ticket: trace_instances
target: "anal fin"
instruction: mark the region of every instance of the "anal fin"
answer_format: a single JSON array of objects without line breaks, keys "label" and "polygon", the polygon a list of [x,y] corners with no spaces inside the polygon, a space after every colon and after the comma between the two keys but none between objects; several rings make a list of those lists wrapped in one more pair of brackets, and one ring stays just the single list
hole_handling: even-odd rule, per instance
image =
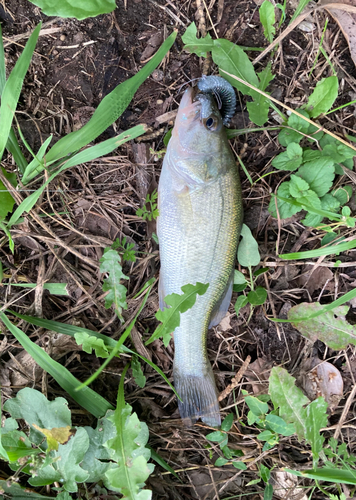
[{"label": "anal fin", "polygon": [[231,300],[232,292],[233,288],[234,270],[231,275],[227,284],[226,289],[222,297],[216,305],[213,311],[211,320],[209,325],[209,329],[219,324],[225,316],[228,310]]}]

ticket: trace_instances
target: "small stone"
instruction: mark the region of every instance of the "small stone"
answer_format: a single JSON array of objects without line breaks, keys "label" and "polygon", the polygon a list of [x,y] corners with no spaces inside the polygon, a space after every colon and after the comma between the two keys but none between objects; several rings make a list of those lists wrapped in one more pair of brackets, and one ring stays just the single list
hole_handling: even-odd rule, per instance
[{"label": "small stone", "polygon": [[63,33],[60,37],[60,41],[63,41],[67,38],[66,37]]},{"label": "small stone", "polygon": [[159,105],[163,104],[163,100],[159,99],[156,101],[157,106],[158,105]]}]

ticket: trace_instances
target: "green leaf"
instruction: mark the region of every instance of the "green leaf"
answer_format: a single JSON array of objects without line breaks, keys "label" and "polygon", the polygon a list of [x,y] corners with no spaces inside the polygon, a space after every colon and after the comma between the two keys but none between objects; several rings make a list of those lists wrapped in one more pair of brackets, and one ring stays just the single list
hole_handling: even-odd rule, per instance
[{"label": "green leaf", "polygon": [[[270,102],[266,97],[261,94],[257,94],[259,95],[254,96],[254,101],[246,103],[249,115],[250,120],[259,126],[263,126],[266,121],[267,121]],[[269,64],[261,72],[257,74],[259,79],[259,84],[258,88],[264,92],[270,82],[274,77],[271,71],[271,63],[267,63]]]},{"label": "green leaf", "polygon": [[29,67],[42,24],[41,22],[35,29],[31,35],[22,53],[16,63],[7,80],[1,95],[0,114],[0,161],[8,140],[14,114],[16,110],[22,87],[24,79]]},{"label": "green leaf", "polygon": [[316,160],[307,162],[302,165],[298,170],[297,174],[307,182],[312,190],[320,197],[324,196],[328,192],[332,185],[335,176],[334,161],[329,157],[322,157]]},{"label": "green leaf", "polygon": [[[232,452],[228,446],[226,445],[222,447],[222,451],[225,457],[230,460],[233,457]],[[221,445],[220,446],[221,448]]]},{"label": "green leaf", "polygon": [[339,201],[339,202],[341,206],[342,206],[349,202],[351,198],[352,194],[352,187],[348,185],[340,187],[330,193]]},{"label": "green leaf", "polygon": [[126,296],[127,290],[125,286],[119,283],[121,280],[129,278],[123,274],[119,256],[116,250],[107,249],[104,252],[103,256],[100,260],[100,272],[109,274],[108,278],[104,279],[103,288],[102,286],[104,292],[109,291],[105,298],[105,308],[109,309],[114,303],[116,312],[121,322],[125,320],[122,316],[122,310],[127,308]]},{"label": "green leaf", "polygon": [[[257,125],[261,126],[265,124],[268,119],[268,113],[270,102],[264,95],[255,92],[254,99],[252,102],[247,102],[246,104],[250,120]],[[271,71],[271,64],[269,63],[267,67],[262,71],[258,75],[260,81],[258,88],[263,91],[265,90],[271,80],[273,80],[274,76]]]},{"label": "green leaf", "polygon": [[[311,124],[309,124],[308,133],[308,135],[312,137],[316,140],[319,141],[324,137],[328,135],[329,134],[324,134],[324,133],[318,126]],[[309,142],[315,142],[311,139],[308,139]]]},{"label": "green leaf", "polygon": [[295,387],[295,379],[284,369],[280,367],[273,367],[271,373],[269,380],[269,391],[274,407],[279,409],[279,415],[288,423],[295,424],[296,433],[299,439],[305,438],[306,434],[306,411],[303,407],[310,402],[308,399],[299,388]]},{"label": "green leaf", "polygon": [[[46,164],[48,165],[52,162],[64,157],[88,145],[101,134],[118,119],[128,106],[137,90],[141,85],[161,62],[163,58],[174,42],[177,32],[173,32],[165,41],[153,57],[136,75],[119,85],[102,100],[89,121],[82,128],[67,135],[59,140],[50,150],[46,156]],[[34,170],[23,178],[23,182],[28,182],[40,172],[42,168],[34,169]],[[81,164],[89,159],[81,159]],[[81,153],[85,156],[86,150]],[[125,133],[119,135],[125,137]]]},{"label": "green leaf", "polygon": [[199,57],[206,57],[208,52],[212,50],[213,45],[213,41],[209,33],[203,38],[197,38],[197,30],[196,26],[193,21],[188,27],[185,32],[182,38],[184,45],[183,49],[191,53],[195,54]]},{"label": "green leaf", "polygon": [[298,132],[294,130],[287,128],[282,128],[278,135],[278,140],[281,145],[285,147],[286,147],[291,143],[298,143],[302,140],[303,136]]},{"label": "green leaf", "polygon": [[[281,219],[285,219],[291,217],[295,214],[299,212],[302,208],[291,203],[289,203],[289,200],[294,200],[290,194],[290,182],[283,182],[279,187],[277,191],[277,195],[273,195],[271,198],[268,209],[273,217],[277,218],[276,202],[277,200],[279,215]],[[279,199],[279,197],[284,198],[284,200]]]},{"label": "green leaf", "polygon": [[232,461],[232,465],[237,469],[242,470],[246,470],[247,468],[246,464],[244,462],[238,461]]},{"label": "green leaf", "polygon": [[264,430],[266,431],[263,431],[259,434],[257,436],[258,439],[262,441],[271,442],[271,444],[275,441],[276,435],[275,433],[269,430]]},{"label": "green leaf", "polygon": [[320,340],[334,350],[340,350],[346,348],[348,344],[356,345],[356,326],[347,322],[346,317],[349,307],[347,306],[340,306],[335,308],[331,311],[325,312],[318,316],[304,321],[295,321],[301,318],[307,318],[323,309],[324,306],[317,303],[302,303],[291,308],[288,313],[288,318],[293,326],[298,329],[303,336],[314,342]]},{"label": "green leaf", "polygon": [[249,303],[255,306],[264,304],[267,298],[267,290],[264,288],[259,286],[255,288],[255,290],[249,292],[247,296]]},{"label": "green leaf", "polygon": [[295,426],[292,424],[288,424],[281,418],[276,415],[270,414],[268,414],[265,421],[267,422],[270,429],[277,433],[287,437],[293,435],[295,432]]},{"label": "green leaf", "polygon": [[[213,41],[212,56],[214,63],[218,65],[219,69],[235,75],[256,87],[259,87],[259,81],[252,64],[245,52],[240,47],[229,41],[224,39],[218,39]],[[250,95],[255,99],[259,99],[259,94],[245,85],[235,80],[235,79],[224,73],[223,77],[241,92],[245,95]]]},{"label": "green leaf", "polygon": [[242,239],[238,247],[237,256],[238,261],[242,267],[257,266],[260,262],[260,256],[257,243],[252,234],[251,231],[247,225],[243,224],[242,226],[241,233]]},{"label": "green leaf", "polygon": [[[5,219],[8,213],[12,211],[15,201],[14,199],[2,182],[0,180],[0,221]],[[9,180],[14,187],[16,187],[16,174],[12,173],[7,173],[5,169],[1,167],[2,172],[5,177]]]},{"label": "green leaf", "polygon": [[316,117],[323,113],[326,113],[332,106],[337,97],[338,93],[338,80],[337,76],[333,76],[326,78],[319,81],[316,86],[315,89],[309,98],[306,107],[307,112],[308,112],[311,118]]},{"label": "green leaf", "polygon": [[104,445],[108,440],[114,438],[116,435],[116,429],[113,423],[107,418],[114,413],[110,409],[105,416],[105,417],[98,420],[97,427],[94,429],[88,426],[84,427],[89,437],[89,446],[85,454],[80,466],[90,474],[86,482],[97,482],[102,480],[106,471],[112,466],[112,462],[110,460],[110,454],[108,450]]},{"label": "green leaf", "polygon": [[321,158],[322,154],[320,151],[316,150],[309,149],[305,148],[304,150],[303,148],[303,162],[307,162],[317,160],[320,158]]},{"label": "green leaf", "polygon": [[51,0],[28,0],[33,4],[41,8],[44,14],[48,16],[57,16],[63,18],[68,18],[72,17],[80,20],[112,12],[116,7],[115,0],[62,0],[58,2]]},{"label": "green leaf", "polygon": [[264,491],[264,495],[263,500],[272,500],[273,498],[273,485],[271,484],[267,484]]},{"label": "green leaf", "polygon": [[313,458],[313,466],[316,467],[318,463],[320,454],[323,449],[324,437],[321,435],[320,430],[328,425],[327,412],[327,402],[321,397],[319,397],[309,404],[306,409],[306,438],[310,445],[311,445]]},{"label": "green leaf", "polygon": [[31,428],[30,433],[30,438],[31,442],[38,445],[43,441],[43,434],[33,427],[34,424],[41,428],[48,429],[71,426],[71,416],[67,401],[63,398],[57,398],[52,401],[48,401],[46,397],[40,392],[36,390],[28,388],[24,388],[19,391],[15,398],[9,399],[4,403],[4,409],[15,419],[22,419],[26,421]]},{"label": "green leaf", "polygon": [[131,362],[131,366],[133,378],[134,378],[137,385],[142,388],[145,387],[146,382],[146,378],[143,373],[139,359],[137,356],[133,356]]},{"label": "green leaf", "polygon": [[[309,126],[310,128],[310,123],[294,113],[292,113],[288,119],[288,125],[294,129],[299,131],[305,134],[308,134]],[[306,111],[301,109],[297,109],[298,113],[304,116],[309,119],[309,115]],[[302,135],[301,138],[303,137]]]},{"label": "green leaf", "polygon": [[7,455],[7,457],[4,456],[5,460],[12,462],[15,462],[19,459],[23,457],[30,457],[37,454],[41,453],[41,450],[32,448],[31,442],[24,432],[16,430],[12,430],[2,436],[2,442],[4,447],[4,451]]},{"label": "green leaf", "polygon": [[163,344],[167,347],[171,339],[171,334],[180,323],[180,314],[185,312],[189,309],[192,308],[196,301],[197,294],[202,295],[207,291],[209,284],[203,284],[198,282],[195,286],[190,284],[184,285],[181,289],[183,293],[182,295],[174,293],[169,295],[164,298],[164,302],[170,307],[156,313],[156,317],[161,323],[146,343],[146,345],[161,337],[163,338]]},{"label": "green leaf", "polygon": [[338,199],[330,193],[326,193],[321,199],[321,208],[324,210],[337,212],[340,207],[340,203]]},{"label": "green leaf", "polygon": [[247,283],[246,282],[246,279],[244,275],[244,274],[237,270],[235,270],[234,273],[234,285],[243,284]]},{"label": "green leaf", "polygon": [[269,410],[268,404],[259,400],[257,397],[251,396],[245,396],[245,401],[247,405],[252,412],[254,414],[259,417],[260,417],[266,414]]},{"label": "green leaf", "polygon": [[219,443],[226,439],[226,435],[223,432],[219,431],[214,431],[205,436],[206,438],[207,439],[213,442],[217,442]]},{"label": "green leaf", "polygon": [[296,175],[291,175],[291,179],[289,185],[289,187],[290,195],[295,198],[303,198],[308,196],[309,190],[309,184],[301,178]]},{"label": "green leaf", "polygon": [[225,458],[221,457],[219,457],[215,462],[214,466],[222,466],[226,464],[229,460]]},{"label": "green leaf", "polygon": [[293,142],[288,144],[286,152],[281,153],[274,158],[272,162],[272,166],[280,170],[296,171],[302,162],[302,158],[303,152],[302,148],[296,143]]},{"label": "green leaf", "polygon": [[19,328],[12,324],[4,313],[0,313],[0,318],[8,329],[15,337],[22,346],[34,359],[39,366],[50,374],[57,382],[76,402],[98,418],[102,416],[107,410],[112,408],[111,404],[94,391],[87,387],[77,393],[76,389],[80,383],[64,366],[55,361],[39,346],[30,340],[28,336],[22,332]]},{"label": "green leaf", "polygon": [[147,444],[149,433],[147,425],[139,420],[136,413],[132,413],[131,405],[125,404],[124,399],[123,390],[124,372],[121,377],[118,395],[117,407],[113,415],[109,417],[116,427],[116,436],[108,440],[105,444],[110,454],[110,458],[116,462],[105,474],[104,484],[109,489],[121,493],[124,499],[135,500],[150,500],[152,493],[151,491],[142,489],[148,477],[153,471],[155,465],[146,463],[150,458],[150,451],[145,445]]},{"label": "green leaf", "polygon": [[260,475],[262,480],[266,483],[269,481],[270,477],[270,469],[262,464],[260,466]]},{"label": "green leaf", "polygon": [[230,431],[231,428],[233,424],[234,418],[234,414],[232,413],[230,413],[223,421],[221,424],[221,430],[226,432]]},{"label": "green leaf", "polygon": [[79,332],[74,334],[74,337],[78,345],[82,345],[83,351],[91,354],[94,348],[96,357],[106,358],[109,356],[109,352],[107,348],[104,343],[103,339],[99,339],[84,332]]},{"label": "green leaf", "polygon": [[3,493],[7,495],[3,497],[16,500],[53,500],[53,496],[50,497],[38,494],[33,491],[31,491],[27,488],[23,488],[15,482],[11,484],[11,481],[4,480],[0,480],[0,489]]},{"label": "green leaf", "polygon": [[240,295],[237,299],[235,303],[235,311],[237,315],[238,315],[241,308],[248,304],[248,300],[246,296],[242,295]]},{"label": "green leaf", "polygon": [[259,15],[261,23],[264,28],[264,35],[270,44],[271,42],[272,44],[275,33],[275,26],[274,28],[275,20],[275,14],[274,7],[269,0],[264,0],[259,10]]},{"label": "green leaf", "polygon": [[50,484],[56,481],[60,483],[67,492],[78,492],[78,483],[84,483],[89,477],[89,473],[79,465],[82,461],[89,446],[89,438],[85,428],[79,427],[76,432],[64,446],[59,443],[58,450],[53,452],[53,464],[39,468],[36,472],[36,476],[31,477],[28,481],[32,486],[41,486]]},{"label": "green leaf", "polygon": [[319,143],[323,150],[323,155],[328,155],[332,157],[337,163],[345,162],[345,160],[351,159],[356,155],[355,150],[345,145],[335,138],[327,134],[325,134]]}]

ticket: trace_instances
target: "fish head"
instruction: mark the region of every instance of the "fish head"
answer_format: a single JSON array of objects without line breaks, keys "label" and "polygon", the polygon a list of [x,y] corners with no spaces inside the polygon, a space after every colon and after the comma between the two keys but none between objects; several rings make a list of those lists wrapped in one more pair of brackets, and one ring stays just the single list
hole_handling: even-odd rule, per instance
[{"label": "fish head", "polygon": [[212,181],[221,173],[221,169],[224,163],[221,159],[221,153],[223,146],[226,142],[226,137],[223,125],[223,121],[213,95],[201,93],[194,95],[194,89],[188,87],[183,96],[178,111],[171,139],[169,143],[169,154],[176,171],[188,181],[194,184],[199,184]]}]

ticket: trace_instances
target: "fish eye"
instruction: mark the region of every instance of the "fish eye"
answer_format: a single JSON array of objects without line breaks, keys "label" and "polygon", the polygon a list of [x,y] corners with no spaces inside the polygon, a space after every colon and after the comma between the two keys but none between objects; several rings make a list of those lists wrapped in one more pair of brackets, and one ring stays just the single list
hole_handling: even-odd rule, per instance
[{"label": "fish eye", "polygon": [[210,130],[215,130],[217,127],[218,122],[216,118],[217,117],[211,116],[206,119],[205,124],[206,128]]}]

